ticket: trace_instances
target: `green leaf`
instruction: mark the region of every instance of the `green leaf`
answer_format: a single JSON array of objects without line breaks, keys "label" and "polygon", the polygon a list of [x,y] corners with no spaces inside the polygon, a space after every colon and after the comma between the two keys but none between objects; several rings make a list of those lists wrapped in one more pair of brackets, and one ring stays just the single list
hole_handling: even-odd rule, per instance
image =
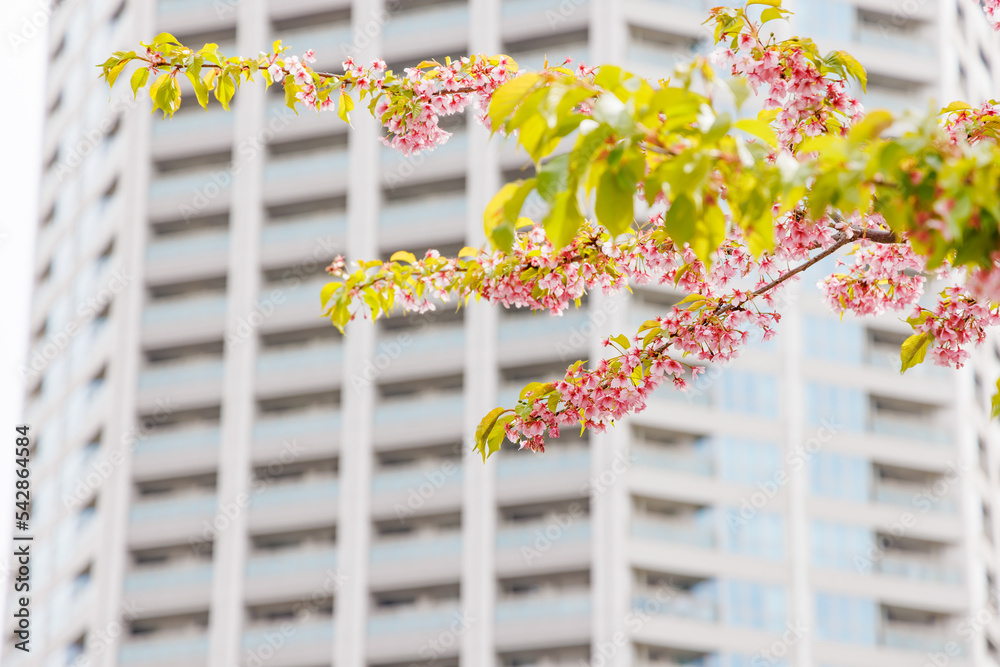
[{"label": "green leaf", "polygon": [[147,83],[150,71],[147,67],[142,67],[134,72],[131,78],[131,85],[135,99],[136,98],[138,89],[142,88]]},{"label": "green leaf", "polygon": [[133,58],[125,57],[115,66],[107,72],[106,76],[109,86],[109,88],[113,86],[116,80],[125,67],[130,61]]},{"label": "green leaf", "polygon": [[235,93],[235,83],[232,77],[226,73],[222,73],[217,78],[217,82],[215,90],[215,96],[226,111],[230,110],[229,103]]},{"label": "green leaf", "polygon": [[624,187],[618,175],[609,169],[604,171],[600,178],[597,189],[595,205],[595,212],[598,220],[614,236],[624,233],[630,228],[634,218],[634,201],[635,189]]},{"label": "green leaf", "polygon": [[567,153],[551,159],[540,168],[537,178],[537,190],[542,198],[550,204],[554,203],[557,195],[568,188],[569,167],[571,154]]},{"label": "green leaf", "polygon": [[576,195],[576,191],[563,191],[557,197],[549,213],[543,222],[546,234],[557,250],[561,249],[571,242],[584,221],[583,217],[578,210]]},{"label": "green leaf", "polygon": [[664,216],[664,227],[672,240],[679,246],[691,240],[694,235],[695,227],[695,204],[689,195],[682,193],[676,197]]},{"label": "green leaf", "polygon": [[852,145],[857,146],[878,137],[893,124],[893,117],[890,112],[883,110],[874,110],[867,113],[861,122],[852,127],[848,136],[849,141]]},{"label": "green leaf", "polygon": [[996,418],[1000,417],[1000,380],[999,378],[996,385],[997,389],[992,398],[991,405],[991,418]]},{"label": "green leaf", "polygon": [[846,51],[841,50],[834,53],[836,53],[848,74],[857,80],[860,84],[864,92],[867,92],[867,75],[866,71],[859,61]]},{"label": "green leaf", "polygon": [[[504,185],[501,189],[493,198],[484,210],[484,232],[495,248],[508,252],[513,244],[515,228],[507,216],[508,205],[527,181],[518,181]],[[520,198],[521,204],[515,204],[518,212],[526,194]],[[514,204],[510,204],[510,211],[514,208]],[[535,179],[529,179],[533,184]]]},{"label": "green leaf", "polygon": [[159,46],[163,44],[173,43],[174,44],[180,44],[176,37],[169,33],[164,32],[159,34],[153,39],[152,44],[154,46]]},{"label": "green leaf", "polygon": [[414,264],[417,260],[414,254],[406,251],[396,251],[390,258],[390,262],[404,261],[409,264]]},{"label": "green leaf", "polygon": [[191,83],[198,102],[203,108],[207,110],[209,98],[209,91],[200,75],[200,67],[197,72],[189,68],[185,73]]},{"label": "green leaf", "polygon": [[525,73],[504,84],[494,92],[489,106],[488,115],[494,132],[501,127],[504,120],[509,117],[518,104],[541,78],[538,73]]},{"label": "green leaf", "polygon": [[777,138],[773,129],[769,123],[758,119],[741,119],[734,124],[736,128],[762,139],[773,148],[777,148]]},{"label": "green leaf", "polygon": [[350,95],[343,91],[341,91],[338,106],[338,116],[346,123],[350,124],[349,113],[354,107],[354,100]]},{"label": "green leaf", "polygon": [[[504,433],[502,428],[510,419],[500,424],[501,428],[497,429],[498,421],[510,410],[500,407],[492,409],[480,422],[475,432],[475,449],[481,453],[484,463],[491,454],[500,449]],[[500,436],[496,437],[493,433],[499,429]],[[508,417],[513,418],[513,413]]]},{"label": "green leaf", "polygon": [[344,286],[343,284],[338,282],[329,282],[322,288],[320,296],[322,306],[325,308],[328,302],[334,293]]},{"label": "green leaf", "polygon": [[223,66],[222,60],[222,56],[219,52],[217,43],[206,43],[197,53],[197,55],[202,56],[207,61],[219,66]]},{"label": "green leaf", "polygon": [[761,12],[761,22],[765,23],[772,20],[781,19],[784,17],[783,11],[777,6],[771,6]]},{"label": "green leaf", "polygon": [[927,351],[933,341],[933,337],[930,333],[926,332],[925,333],[913,334],[904,341],[901,348],[901,373],[923,362]]},{"label": "green leaf", "polygon": [[628,337],[624,334],[620,334],[609,339],[615,343],[624,350],[630,349],[631,345]]},{"label": "green leaf", "polygon": [[964,110],[971,110],[973,107],[967,103],[960,101],[955,101],[942,108],[939,114],[951,113],[952,112]]}]

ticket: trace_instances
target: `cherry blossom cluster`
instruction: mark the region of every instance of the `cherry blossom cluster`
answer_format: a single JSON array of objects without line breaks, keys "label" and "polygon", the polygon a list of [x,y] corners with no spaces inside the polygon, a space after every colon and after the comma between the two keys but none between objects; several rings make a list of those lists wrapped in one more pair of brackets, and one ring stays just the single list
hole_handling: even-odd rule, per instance
[{"label": "cherry blossom cluster", "polygon": [[[343,258],[338,258],[326,270],[346,287],[339,298],[349,301],[351,317],[376,318],[398,306],[405,312],[424,312],[435,309],[435,301],[446,302],[456,293],[461,301],[474,293],[497,305],[549,311],[552,315],[561,315],[568,306],[592,289],[603,289],[607,294],[624,290],[629,282],[636,284],[672,280],[684,260],[695,261],[689,249],[682,253],[675,252],[670,241],[657,241],[651,231],[616,243],[602,228],[586,229],[569,246],[557,251],[539,226],[527,233],[519,234],[510,254],[497,250],[491,252],[468,249],[458,258],[444,258],[435,250],[430,250],[419,260],[404,253],[387,262],[362,262],[352,271],[347,271]],[[366,290],[374,290],[388,307],[372,308],[362,297]],[[690,271],[690,285],[698,285],[698,271]]]},{"label": "cherry blossom cluster", "polygon": [[986,327],[1000,324],[1000,305],[985,303],[972,298],[959,286],[952,286],[943,290],[934,309],[917,308],[915,314],[908,320],[916,332],[930,335],[928,354],[937,365],[960,368],[969,356],[967,348],[981,344],[986,338]]},{"label": "cherry blossom cluster", "polygon": [[989,268],[979,268],[969,271],[966,283],[966,289],[979,300],[995,303],[1000,303],[1000,251],[993,252],[993,266]]},{"label": "cherry blossom cluster", "polygon": [[976,0],[977,2],[981,2],[984,8],[987,17],[994,30],[1000,30],[1000,0]]},{"label": "cherry blossom cluster", "polygon": [[946,108],[947,116],[944,121],[943,126],[948,135],[953,142],[966,141],[973,144],[987,137],[997,141],[1000,124],[1000,106],[994,99],[983,103],[978,110],[962,103],[955,103]]},{"label": "cherry blossom cluster", "polygon": [[878,315],[890,310],[902,310],[915,304],[922,294],[925,282],[926,261],[905,244],[885,244],[862,241],[856,247],[852,263],[842,260],[838,260],[838,266],[847,266],[846,273],[835,273],[820,281],[820,288],[830,308],[836,313],[851,312],[857,315]]},{"label": "cherry blossom cluster", "polygon": [[294,97],[300,102],[321,111],[338,109],[334,92],[340,93],[342,116],[354,106],[344,97],[357,91],[361,100],[370,97],[372,111],[388,133],[381,141],[407,156],[444,143],[451,134],[439,127],[439,117],[462,113],[471,103],[476,109],[479,120],[489,123],[486,114],[492,95],[500,86],[516,76],[517,64],[506,56],[468,56],[441,64],[434,61],[425,62],[416,67],[406,68],[402,76],[393,75],[382,59],[376,59],[364,67],[350,56],[341,64],[345,72],[341,75],[317,72],[308,66],[315,61],[315,54],[308,50],[301,59],[296,56],[280,58],[278,49],[274,54],[261,54],[261,67],[265,67],[271,81],[284,85],[294,84]]},{"label": "cherry blossom cluster", "polygon": [[[756,94],[763,86],[765,90],[764,108],[778,110],[774,123],[780,144],[786,148],[792,148],[805,137],[828,133],[831,124],[838,125],[843,133],[862,114],[862,104],[848,93],[846,80],[842,77],[823,73],[801,48],[784,43],[764,43],[759,37],[761,25],[747,20],[736,35],[737,49],[722,45],[713,55],[713,62],[730,70],[733,76],[744,76]],[[735,35],[724,33],[720,36],[730,38]]]},{"label": "cherry blossom cluster", "polygon": [[650,394],[665,381],[670,381],[678,391],[689,389],[688,379],[704,371],[704,366],[680,361],[676,358],[688,355],[705,362],[722,361],[734,358],[748,342],[753,329],[773,333],[773,326],[781,319],[778,313],[757,310],[752,303],[756,295],[734,289],[728,296],[720,298],[700,297],[687,304],[675,306],[666,314],[644,324],[631,342],[624,335],[606,339],[603,345],[619,352],[614,358],[601,360],[594,369],[584,369],[581,361],[569,367],[563,379],[522,395],[511,419],[504,424],[505,437],[525,448],[544,452],[545,437],[558,437],[562,426],[581,424],[586,428],[601,432],[625,415],[645,409]]}]

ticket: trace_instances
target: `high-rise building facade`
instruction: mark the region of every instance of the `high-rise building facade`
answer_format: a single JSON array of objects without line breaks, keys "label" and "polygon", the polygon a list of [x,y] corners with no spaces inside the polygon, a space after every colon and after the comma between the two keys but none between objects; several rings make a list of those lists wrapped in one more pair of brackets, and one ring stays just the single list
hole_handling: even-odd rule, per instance
[{"label": "high-rise building facade", "polygon": [[[290,112],[275,89],[244,85],[229,113],[188,101],[172,120],[157,119],[120,84],[111,102],[92,65],[163,30],[194,46],[215,41],[225,53],[255,54],[279,37],[297,53],[313,47],[322,69],[381,56],[396,70],[423,59],[472,52],[506,52],[527,67],[555,61],[624,62],[643,75],[663,77],[676,61],[704,49],[706,4],[698,0],[353,0],[65,0],[52,11],[43,181],[31,346],[24,370],[33,443],[33,635],[30,655],[3,645],[4,665],[365,667],[637,665],[880,667],[1000,666],[997,533],[1000,434],[988,418],[989,387],[1000,372],[1000,349],[990,343],[962,373],[921,367],[900,378],[895,369],[906,326],[894,318],[840,322],[828,316],[808,279],[791,291],[778,340],[754,347],[733,367],[711,369],[688,395],[662,391],[646,411],[602,435],[556,440],[542,456],[506,449],[483,465],[470,451],[475,424],[492,406],[511,404],[525,381],[560,374],[575,358],[599,356],[602,333],[627,330],[680,299],[668,289],[644,288],[627,298],[590,297],[585,307],[555,319],[482,306],[352,325],[344,338],[318,315],[323,269],[336,254],[367,259],[401,248],[450,252],[482,242],[480,210],[505,180],[519,177],[530,161],[465,117],[447,121],[451,141],[431,154],[405,158],[379,145],[376,126],[360,112],[351,130],[333,116]],[[869,106],[922,107],[927,97],[983,99],[997,89],[1000,47],[975,4],[964,0],[799,2],[791,29],[856,54],[869,69]]]}]

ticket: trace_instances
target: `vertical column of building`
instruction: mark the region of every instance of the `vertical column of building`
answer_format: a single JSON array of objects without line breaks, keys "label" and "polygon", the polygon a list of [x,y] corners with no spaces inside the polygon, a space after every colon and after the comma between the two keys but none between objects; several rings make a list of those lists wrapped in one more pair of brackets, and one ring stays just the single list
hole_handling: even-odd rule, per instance
[{"label": "vertical column of building", "polygon": [[[590,502],[592,555],[590,577],[592,596],[592,618],[591,652],[592,660],[601,655],[607,661],[602,664],[621,666],[633,663],[632,646],[623,642],[625,623],[632,585],[632,576],[627,547],[630,522],[631,500],[626,476],[617,473],[629,459],[629,427],[626,421],[602,434],[591,433],[591,479],[600,482],[591,485]],[[627,32],[622,3],[615,0],[594,0],[591,5],[589,33],[589,65],[624,62]],[[629,299],[626,293],[606,297],[596,289],[590,293],[589,319],[595,324],[596,334],[590,345],[589,359],[593,365],[608,354],[601,342],[606,331],[628,333],[628,315]],[[613,480],[609,485],[604,483],[610,476]]]},{"label": "vertical column of building", "polygon": [[[141,361],[141,325],[145,296],[143,269],[148,228],[142,213],[146,211],[151,168],[149,160],[152,116],[137,109],[123,118],[122,136],[134,150],[126,155],[134,161],[121,170],[119,184],[124,202],[123,211],[137,213],[119,218],[116,242],[125,274],[132,279],[113,305],[114,353],[109,363],[108,387],[111,392],[113,410],[104,439],[107,460],[114,460],[116,450],[121,454],[121,464],[101,489],[98,506],[101,553],[94,563],[91,584],[96,591],[102,591],[94,608],[92,630],[101,633],[110,643],[89,654],[94,667],[114,667],[124,632],[108,632],[127,625],[122,622],[122,586],[128,562],[128,521],[132,490],[131,465],[135,426],[137,421],[136,392]],[[130,10],[133,36],[152,34],[155,15],[155,2],[134,3]]]},{"label": "vertical column of building", "polygon": [[[982,408],[973,389],[975,384],[973,366],[967,365],[943,380],[942,384],[952,383],[951,394],[954,398],[951,437],[953,444],[951,455],[957,470],[962,471],[958,484],[959,510],[963,527],[962,552],[962,568],[969,607],[959,620],[963,625],[963,635],[959,640],[967,642],[964,648],[971,665],[986,665],[985,637],[986,625],[979,614],[990,610],[986,580],[986,564],[983,560],[992,556],[991,545],[984,540],[985,522],[991,522],[990,528],[994,536],[998,535],[996,511],[989,493],[989,472],[987,468],[985,483],[980,483],[979,456],[989,454],[978,450],[979,434],[977,414]],[[984,506],[991,511],[984,517]]]},{"label": "vertical column of building", "polygon": [[[351,381],[351,377],[363,377],[365,360],[372,358],[375,347],[375,326],[354,326],[345,339],[341,405],[342,425],[341,436],[339,513],[337,532],[338,569],[344,575],[343,584],[335,600],[334,664],[338,667],[364,667],[369,603],[368,574],[369,547],[371,539],[370,492],[373,461],[373,417],[376,389],[372,383]],[[360,107],[352,116],[352,129],[349,134],[349,169],[347,196],[347,257],[349,261],[377,257],[377,231],[381,181],[379,166],[378,124]],[[353,0],[351,7],[352,31],[362,34],[374,17],[382,17],[384,9],[382,0]],[[380,53],[381,37],[375,35],[356,57],[359,63],[368,63]]]},{"label": "vertical column of building", "polygon": [[[807,632],[800,636],[793,650],[795,665],[812,665],[813,595],[809,581],[809,520],[807,510],[808,466],[787,466],[788,482],[787,527],[786,536],[791,579],[789,587],[790,621],[797,627],[807,627]],[[805,389],[802,368],[803,342],[803,324],[799,299],[802,291],[797,283],[786,286],[786,307],[783,312],[781,326],[782,372],[780,412],[785,423],[784,461],[788,461],[787,454],[803,447],[806,439],[804,414],[806,407],[803,400]]]},{"label": "vertical column of building", "polygon": [[[465,345],[463,391],[465,421],[463,429],[463,474],[461,599],[463,616],[469,629],[461,638],[460,665],[489,665],[495,662],[494,607],[497,585],[494,559],[497,526],[495,458],[485,465],[473,447],[475,430],[481,417],[496,406],[498,377],[497,338],[497,310],[489,304],[471,301],[465,316]],[[470,116],[468,120],[468,154],[466,244],[476,248],[486,242],[481,213],[500,187],[499,141],[490,141],[489,132]],[[470,0],[469,53],[495,54],[501,51],[500,0]]]},{"label": "vertical column of building", "polygon": [[[213,570],[209,632],[209,665],[238,665],[240,657],[240,640],[244,618],[243,597],[244,568],[247,555],[247,512],[252,471],[250,447],[254,414],[254,364],[257,348],[256,336],[242,337],[225,335],[225,364],[221,412],[221,437],[217,484],[217,515],[225,516],[228,521],[217,523],[213,555]],[[234,145],[232,153],[232,199],[230,203],[230,245],[228,263],[226,332],[233,332],[255,307],[260,287],[259,244],[262,221],[261,193],[264,155],[255,139],[260,139],[265,105],[265,94],[263,85],[247,85],[242,88],[236,106]],[[237,16],[237,53],[255,54],[267,45],[266,0],[244,0],[239,6]]]},{"label": "vertical column of building", "polygon": [[[940,78],[935,93],[942,104],[952,99],[958,99],[965,91],[959,91],[959,69],[960,65],[959,50],[957,42],[963,28],[959,23],[957,3],[963,0],[940,0],[937,4],[937,28],[934,38],[937,42],[936,46],[940,65]],[[966,11],[976,11],[975,7],[967,6]]]}]

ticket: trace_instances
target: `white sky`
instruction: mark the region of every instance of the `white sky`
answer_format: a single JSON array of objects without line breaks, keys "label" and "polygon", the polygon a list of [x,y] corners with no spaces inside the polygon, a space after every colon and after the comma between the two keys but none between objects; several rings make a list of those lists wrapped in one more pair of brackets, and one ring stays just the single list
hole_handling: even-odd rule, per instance
[{"label": "white sky", "polygon": [[[6,573],[14,509],[13,464],[15,428],[22,420],[23,388],[18,369],[25,356],[32,284],[31,275],[37,213],[38,181],[41,165],[41,131],[43,120],[47,33],[47,0],[4,0],[0,5],[0,67],[8,79],[4,97],[0,104],[0,272],[0,288],[3,294],[0,318],[0,555],[0,573]],[[10,591],[6,576],[1,574],[0,610]],[[26,27],[33,18],[40,27],[34,30]]]}]

